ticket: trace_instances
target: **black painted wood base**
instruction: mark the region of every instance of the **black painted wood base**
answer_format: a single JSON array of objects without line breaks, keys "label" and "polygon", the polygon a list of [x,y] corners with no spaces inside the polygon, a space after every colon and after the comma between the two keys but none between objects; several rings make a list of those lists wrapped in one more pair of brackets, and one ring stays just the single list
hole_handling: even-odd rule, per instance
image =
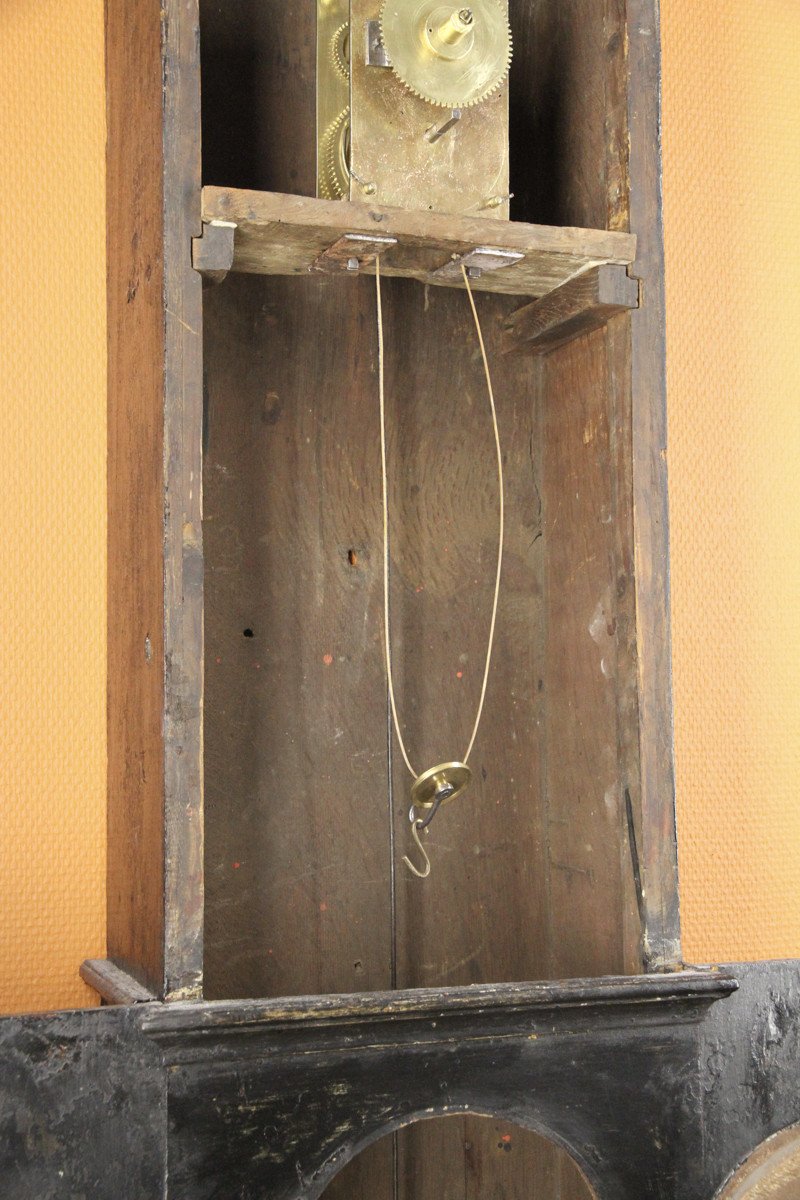
[{"label": "black painted wood base", "polygon": [[659,976],[283,1001],[133,1006],[0,1019],[0,1196],[5,1200],[157,1200],[211,1200],[222,1196],[247,1200],[314,1200],[347,1161],[372,1141],[416,1119],[465,1112],[497,1116],[542,1133],[570,1151],[602,1200],[711,1200],[730,1173],[766,1138],[800,1120],[800,962],[781,962]]}]

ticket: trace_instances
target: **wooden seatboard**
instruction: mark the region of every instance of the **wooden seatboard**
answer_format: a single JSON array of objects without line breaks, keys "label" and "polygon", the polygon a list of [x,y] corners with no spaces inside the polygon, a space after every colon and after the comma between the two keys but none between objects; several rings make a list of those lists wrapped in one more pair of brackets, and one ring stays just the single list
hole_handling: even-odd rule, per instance
[{"label": "wooden seatboard", "polygon": [[[630,264],[635,260],[636,239],[633,235],[599,230],[541,226],[425,211],[417,212],[373,204],[324,200],[303,196],[215,187],[203,188],[203,219],[236,222],[234,271],[278,275],[309,274],[315,261],[345,232],[395,237],[398,243],[380,256],[383,274],[408,277],[443,286],[464,286],[457,281],[436,279],[435,272],[453,259],[478,247],[493,247],[525,253],[524,261],[486,273],[474,280],[475,289],[541,297],[585,270],[603,263]],[[374,272],[371,263],[363,270]]]}]

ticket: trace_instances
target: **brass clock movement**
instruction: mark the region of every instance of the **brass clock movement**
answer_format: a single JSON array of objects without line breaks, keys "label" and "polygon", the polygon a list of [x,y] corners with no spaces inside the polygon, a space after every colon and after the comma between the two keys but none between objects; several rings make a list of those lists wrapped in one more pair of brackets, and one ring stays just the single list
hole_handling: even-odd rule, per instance
[{"label": "brass clock movement", "polygon": [[385,0],[380,8],[371,0],[319,0],[317,34],[318,195],[330,199],[364,200],[373,197],[382,205],[508,218],[508,74],[511,58],[511,38],[505,0],[470,0],[461,6],[434,0]]}]

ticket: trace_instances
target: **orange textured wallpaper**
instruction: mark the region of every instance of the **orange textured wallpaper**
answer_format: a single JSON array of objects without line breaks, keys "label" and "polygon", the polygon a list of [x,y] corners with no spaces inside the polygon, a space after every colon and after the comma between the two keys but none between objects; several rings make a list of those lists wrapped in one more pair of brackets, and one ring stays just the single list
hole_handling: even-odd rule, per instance
[{"label": "orange textured wallpaper", "polygon": [[800,351],[800,5],[797,0],[666,0],[663,6],[665,186],[670,483],[677,786],[685,956],[692,961],[800,956]]},{"label": "orange textured wallpaper", "polygon": [[0,7],[0,172],[6,196],[0,231],[0,539],[0,1010],[14,1010],[90,1004],[94,999],[76,975],[84,956],[104,952],[105,868],[105,353],[104,104],[102,0],[2,0]]},{"label": "orange textured wallpaper", "polygon": [[[690,960],[800,955],[800,481],[800,286],[800,160],[796,121],[800,106],[800,9],[796,0],[664,0],[666,225],[676,738],[685,948]],[[104,950],[105,628],[105,397],[103,0],[4,0],[0,6],[0,175],[21,216],[7,206],[0,230],[5,269],[0,294],[0,787],[0,1011],[92,1003],[75,970],[82,958]]]}]

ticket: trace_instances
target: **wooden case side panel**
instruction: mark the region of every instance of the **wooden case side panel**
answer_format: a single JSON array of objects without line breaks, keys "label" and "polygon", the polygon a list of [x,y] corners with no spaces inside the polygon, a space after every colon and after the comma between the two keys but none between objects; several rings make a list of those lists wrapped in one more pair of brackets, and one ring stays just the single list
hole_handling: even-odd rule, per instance
[{"label": "wooden case side panel", "polygon": [[202,419],[199,276],[191,271],[191,235],[199,233],[199,111],[196,14],[192,4],[172,2],[162,8],[152,0],[106,0],[108,150],[107,159],[108,362],[108,957],[157,994],[197,994],[202,952],[202,844],[201,821],[202,558],[200,534],[200,442]]},{"label": "wooden case side panel", "polygon": [[[603,337],[618,385],[617,405],[628,405],[629,439],[613,460],[618,473],[620,560],[631,586],[632,622],[625,647],[617,640],[617,655],[624,655],[618,710],[621,773],[628,789],[637,845],[623,837],[621,870],[627,886],[638,854],[641,916],[628,918],[625,955],[654,969],[676,966],[681,960],[673,763],[666,440],[665,352],[661,190],[659,13],[657,0],[601,0],[591,7],[582,0],[566,0],[558,4],[518,5],[515,70],[525,72],[525,86],[511,90],[512,155],[516,146],[517,171],[511,173],[515,215],[527,220],[632,231],[638,238],[638,256],[632,274],[642,279],[641,308],[629,317],[616,318]],[[549,356],[548,377],[555,381],[562,364],[574,371],[576,349],[568,346]]]},{"label": "wooden case side panel", "polygon": [[668,969],[681,965],[681,950],[675,805],[669,576],[665,309],[661,158],[661,69],[659,0],[628,0],[630,171],[630,227],[638,236],[637,275],[642,279],[642,307],[630,318],[632,343],[632,487],[634,516],[638,690],[640,745],[640,795],[634,798],[643,887],[644,957],[649,970]]},{"label": "wooden case side panel", "polygon": [[636,676],[631,648],[635,634],[629,472],[630,432],[629,339],[625,316],[611,330],[597,331],[548,356],[542,363],[543,389],[541,432],[545,611],[543,777],[547,827],[547,863],[551,915],[549,977],[581,977],[594,974],[635,973],[642,969],[633,859],[628,841],[626,795],[638,779]]},{"label": "wooden case side panel", "polygon": [[164,647],[163,580],[163,397],[165,336],[163,314],[164,269],[163,250],[162,92],[161,24],[157,6],[144,0],[106,0],[107,117],[108,407],[108,850],[107,911],[109,957],[158,994],[163,982],[164,786],[163,739]]},{"label": "wooden case side panel", "polygon": [[203,848],[203,750],[204,624],[202,515],[203,345],[202,279],[192,266],[192,239],[201,235],[200,65],[198,0],[173,0],[164,6],[164,258],[166,266],[164,285],[165,352],[164,369],[164,534],[165,688],[164,699],[165,849],[166,866],[164,900],[165,996],[173,1000],[198,998],[202,991],[204,895]]}]

